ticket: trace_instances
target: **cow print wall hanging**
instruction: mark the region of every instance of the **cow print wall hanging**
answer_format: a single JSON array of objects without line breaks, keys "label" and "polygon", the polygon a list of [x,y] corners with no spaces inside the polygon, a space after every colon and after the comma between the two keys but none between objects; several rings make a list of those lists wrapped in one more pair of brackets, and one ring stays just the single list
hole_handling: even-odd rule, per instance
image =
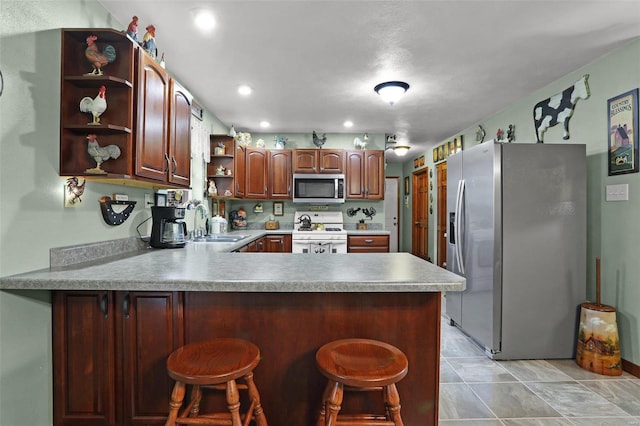
[{"label": "cow print wall hanging", "polygon": [[590,95],[588,80],[589,75],[587,73],[572,86],[536,104],[533,110],[534,125],[536,132],[537,143],[543,143],[543,133],[550,127],[562,122],[564,128],[563,133],[563,139],[567,141],[570,137],[569,130],[569,121],[573,113],[576,104],[579,99],[588,99]]}]

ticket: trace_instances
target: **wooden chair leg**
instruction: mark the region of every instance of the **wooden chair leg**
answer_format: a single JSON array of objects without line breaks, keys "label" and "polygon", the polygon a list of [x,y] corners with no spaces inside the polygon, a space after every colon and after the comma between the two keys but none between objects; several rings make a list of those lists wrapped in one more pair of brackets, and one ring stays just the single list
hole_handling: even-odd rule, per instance
[{"label": "wooden chair leg", "polygon": [[226,383],[226,399],[228,407],[231,417],[232,426],[242,426],[241,418],[239,413],[240,405],[238,388],[235,380],[232,380]]},{"label": "wooden chair leg", "polygon": [[268,426],[264,412],[261,406],[260,400],[260,396],[257,388],[253,380],[253,373],[249,372],[244,378],[245,382],[247,385],[249,397],[254,405],[253,410],[253,414],[256,426]]},{"label": "wooden chair leg", "polygon": [[324,426],[325,424],[326,410],[326,402],[329,400],[331,391],[332,389],[331,382],[327,382],[327,383],[323,392],[322,402],[320,412],[316,426]]},{"label": "wooden chair leg", "polygon": [[341,404],[343,399],[343,384],[338,382],[330,382],[328,385],[328,397],[325,402],[325,419],[324,426],[333,426],[337,424],[337,420],[338,414],[341,408]]},{"label": "wooden chair leg", "polygon": [[404,426],[400,413],[401,406],[400,405],[400,398],[395,383],[384,387],[384,397],[385,405],[387,409],[389,417],[389,420],[393,421],[395,426]]},{"label": "wooden chair leg", "polygon": [[175,426],[175,423],[178,413],[183,401],[185,392],[185,384],[180,382],[176,382],[172,391],[171,398],[169,405],[169,414],[165,426]]},{"label": "wooden chair leg", "polygon": [[189,416],[192,417],[197,417],[199,414],[200,403],[202,398],[202,393],[201,389],[199,385],[193,385],[190,400],[192,405]]}]

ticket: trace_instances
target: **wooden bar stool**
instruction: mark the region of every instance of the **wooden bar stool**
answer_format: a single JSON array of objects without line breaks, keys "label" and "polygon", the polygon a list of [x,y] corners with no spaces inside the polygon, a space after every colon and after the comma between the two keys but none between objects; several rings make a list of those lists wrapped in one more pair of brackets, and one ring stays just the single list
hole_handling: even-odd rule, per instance
[{"label": "wooden bar stool", "polygon": [[[400,398],[395,384],[405,377],[408,371],[408,361],[404,353],[397,348],[387,343],[366,339],[345,339],[331,342],[324,345],[316,352],[316,362],[320,371],[328,380],[323,396],[323,403],[318,421],[316,426],[351,425],[358,425],[363,426],[376,425],[403,426],[400,411]],[[345,390],[350,391],[381,391],[385,406],[385,414],[339,414]]]},{"label": "wooden bar stool", "polygon": [[[176,381],[171,396],[169,415],[165,425],[171,426],[181,424],[247,426],[252,419],[257,426],[267,426],[267,422],[261,406],[259,394],[253,380],[253,371],[260,361],[260,352],[257,346],[245,340],[230,338],[220,338],[202,342],[194,343],[183,346],[171,353],[167,360],[167,368],[169,376]],[[199,414],[202,395],[202,388],[224,390],[226,394],[226,401],[229,412],[223,413]],[[245,414],[240,415],[240,402],[239,389],[247,389],[250,400],[250,406]],[[192,385],[190,400],[181,414],[178,411],[182,408],[186,384]],[[245,384],[237,384],[235,379],[242,379]]]}]

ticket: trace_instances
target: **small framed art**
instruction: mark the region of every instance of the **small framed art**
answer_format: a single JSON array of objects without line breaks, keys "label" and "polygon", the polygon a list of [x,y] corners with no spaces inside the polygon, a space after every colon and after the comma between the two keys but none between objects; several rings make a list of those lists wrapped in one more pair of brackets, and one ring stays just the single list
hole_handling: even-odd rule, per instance
[{"label": "small framed art", "polygon": [[638,88],[615,97],[608,100],[608,176],[630,173],[635,173],[639,171],[638,158],[638,123],[639,119],[638,106]]},{"label": "small framed art", "polygon": [[273,212],[274,216],[283,216],[284,214],[284,206],[283,202],[279,202],[277,201],[273,203]]}]

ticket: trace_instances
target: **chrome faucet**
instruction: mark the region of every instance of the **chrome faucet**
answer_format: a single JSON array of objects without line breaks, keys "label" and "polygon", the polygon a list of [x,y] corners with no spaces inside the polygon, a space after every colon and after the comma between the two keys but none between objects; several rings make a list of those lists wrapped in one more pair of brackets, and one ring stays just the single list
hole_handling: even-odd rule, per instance
[{"label": "chrome faucet", "polygon": [[[198,201],[194,201],[193,204],[196,204],[194,215],[194,225],[193,236],[194,238],[203,237],[208,234],[207,223],[207,219],[209,215],[208,209],[206,204]],[[198,227],[198,218],[199,216],[205,225]]]}]

